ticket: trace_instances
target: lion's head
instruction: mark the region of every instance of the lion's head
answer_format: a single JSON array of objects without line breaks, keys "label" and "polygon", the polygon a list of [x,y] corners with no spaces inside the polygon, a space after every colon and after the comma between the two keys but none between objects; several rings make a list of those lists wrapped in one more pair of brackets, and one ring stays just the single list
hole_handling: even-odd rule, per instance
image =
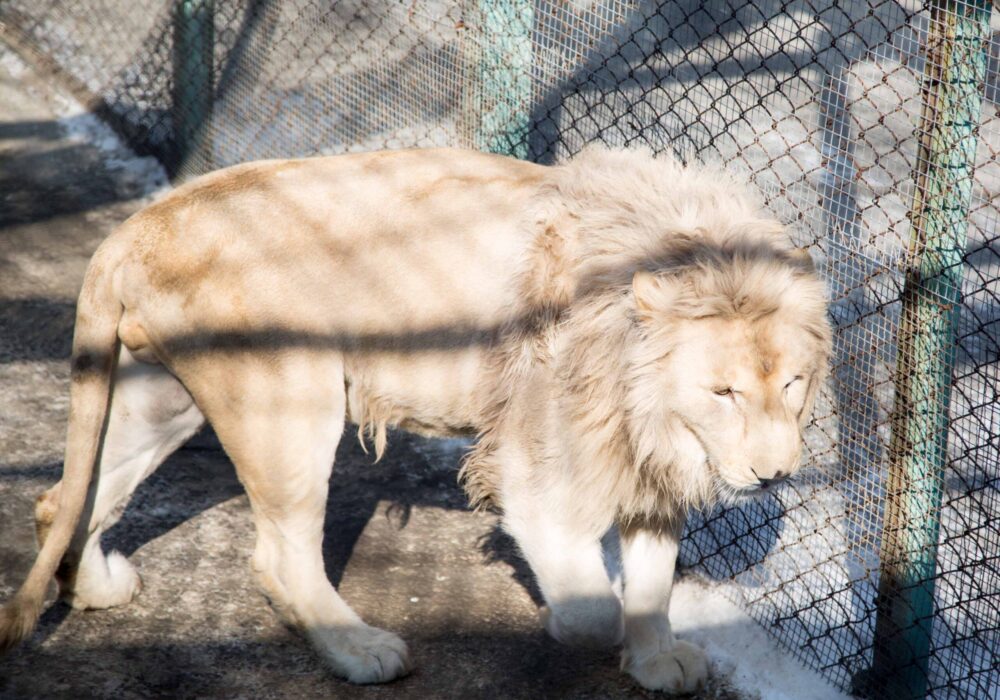
[{"label": "lion's head", "polygon": [[759,493],[800,470],[803,445],[801,430],[809,418],[817,390],[826,375],[831,339],[824,288],[806,255],[745,239],[741,242],[718,245],[704,240],[686,250],[665,269],[636,272],[632,281],[637,337],[633,346],[629,402],[633,419],[633,439],[642,454],[645,435],[654,436],[646,448],[652,463],[671,464],[665,476],[685,492],[685,501],[704,504],[720,498],[728,501]]},{"label": "lion's head", "polygon": [[[825,289],[808,256],[794,247],[785,228],[766,213],[749,186],[721,169],[642,152],[590,148],[563,165],[530,214],[538,234],[531,265],[521,279],[522,293],[534,315],[520,320],[500,354],[499,397],[491,426],[547,422],[563,452],[539,449],[531,454],[539,473],[572,474],[575,506],[601,524],[607,517],[667,519],[687,508],[759,493],[799,470],[803,444],[801,429],[809,418],[816,393],[825,378],[831,342]],[[496,502],[502,466],[497,458],[499,427],[491,428],[466,463],[462,476],[474,503]],[[552,387],[532,375],[541,366],[552,369]],[[554,387],[559,411],[548,410],[543,396]]]}]

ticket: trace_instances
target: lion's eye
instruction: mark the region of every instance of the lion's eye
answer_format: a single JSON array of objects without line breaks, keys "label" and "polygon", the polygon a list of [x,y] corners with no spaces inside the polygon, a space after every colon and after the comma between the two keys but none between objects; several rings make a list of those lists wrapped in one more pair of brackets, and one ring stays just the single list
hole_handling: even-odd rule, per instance
[{"label": "lion's eye", "polygon": [[785,386],[784,389],[788,389],[791,385],[798,381],[803,379],[804,377],[801,375],[797,375],[790,380]]},{"label": "lion's eye", "polygon": [[713,389],[713,393],[718,396],[724,397],[728,396],[732,396],[736,393],[732,387],[721,387],[719,388]]}]

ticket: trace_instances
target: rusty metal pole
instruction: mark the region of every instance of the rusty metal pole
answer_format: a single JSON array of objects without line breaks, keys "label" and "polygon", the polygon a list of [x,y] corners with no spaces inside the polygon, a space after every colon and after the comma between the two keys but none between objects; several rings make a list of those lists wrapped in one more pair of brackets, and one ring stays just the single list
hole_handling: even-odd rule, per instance
[{"label": "rusty metal pole", "polygon": [[476,18],[479,32],[477,83],[472,89],[478,97],[475,112],[476,127],[472,146],[483,151],[510,155],[523,159],[528,156],[528,136],[532,95],[531,69],[533,60],[532,36],[534,24],[534,8],[531,0],[479,0]]},{"label": "rusty metal pole", "polygon": [[910,263],[904,286],[898,344],[890,460],[883,528],[873,665],[865,684],[874,696],[897,699],[924,698],[927,689],[934,609],[935,574],[944,471],[947,460],[950,394],[955,357],[955,344],[977,139],[983,97],[990,12],[989,0],[935,0],[931,5],[922,88],[923,110],[911,216]]},{"label": "rusty metal pole", "polygon": [[[175,0],[173,19],[173,83],[171,112],[176,149],[169,165],[172,176],[181,173],[189,175],[198,174],[210,168],[210,147],[206,135],[206,128],[212,111],[214,99],[214,0]],[[202,161],[193,167],[194,172],[187,172],[196,156]]]}]

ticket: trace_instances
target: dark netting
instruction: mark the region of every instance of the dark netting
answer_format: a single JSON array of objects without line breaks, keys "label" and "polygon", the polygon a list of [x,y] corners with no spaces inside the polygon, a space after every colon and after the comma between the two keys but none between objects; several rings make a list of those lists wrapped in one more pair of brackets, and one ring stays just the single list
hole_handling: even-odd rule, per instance
[{"label": "dark netting", "polygon": [[[844,688],[886,697],[898,694],[867,669],[913,664],[936,699],[996,697],[1000,590],[1000,410],[998,406],[1000,154],[1000,16],[977,23],[975,3],[853,2],[738,0],[660,2],[483,0],[478,2],[250,0],[182,0],[157,4],[112,0],[5,0],[0,6],[0,37],[85,99],[142,153],[152,153],[180,177],[251,159],[413,146],[462,145],[552,163],[594,140],[725,162],[757,183],[771,208],[813,254],[829,285],[836,336],[833,372],[806,435],[812,469],[773,499],[693,517],[680,555],[687,567],[725,583],[727,590],[797,656]],[[907,583],[905,565],[894,559],[919,528],[900,515],[901,498],[926,495],[925,510],[939,517],[932,610],[914,624],[929,635],[930,661],[903,654],[913,635],[886,622],[913,591],[929,591],[926,580]],[[925,435],[905,436],[907,420],[935,412],[948,415],[943,471],[916,482],[891,475]],[[918,207],[941,198],[934,169],[959,168],[949,185],[967,204],[939,207],[968,238],[963,248],[938,251],[914,233],[934,228]],[[959,107],[934,92],[956,59],[979,53],[980,71],[952,81],[968,97],[964,121],[952,118]],[[950,260],[940,273],[960,286],[954,300],[922,269],[937,255]],[[927,366],[949,367],[951,380],[930,389],[920,383]],[[927,346],[928,328],[948,331],[938,348]],[[948,130],[963,130],[965,141],[946,143]],[[933,541],[908,557],[935,556]],[[926,163],[952,157],[957,165]]]}]

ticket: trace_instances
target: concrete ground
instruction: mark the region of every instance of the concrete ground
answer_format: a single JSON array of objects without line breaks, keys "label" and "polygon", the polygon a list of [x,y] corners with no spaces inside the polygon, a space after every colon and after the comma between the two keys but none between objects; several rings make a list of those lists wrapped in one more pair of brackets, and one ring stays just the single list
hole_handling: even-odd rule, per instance
[{"label": "concrete ground", "polygon": [[[553,697],[598,698],[652,697],[619,672],[617,653],[568,650],[547,637],[539,627],[530,576],[491,515],[470,513],[455,478],[458,455],[453,446],[395,433],[385,459],[374,465],[350,432],[341,443],[328,506],[325,551],[328,571],[344,596],[368,622],[400,633],[410,644],[416,669],[409,677],[384,686],[355,687],[326,672],[301,636],[282,625],[253,585],[248,563],[253,537],[249,506],[230,463],[210,433],[194,438],[140,487],[119,524],[106,535],[106,545],[128,554],[144,578],[144,591],[131,605],[111,610],[76,613],[59,602],[49,606],[33,639],[0,661],[0,698],[66,697],[143,698],[155,697],[518,698]],[[20,583],[35,555],[32,510],[34,498],[59,478],[68,397],[68,362],[75,298],[89,254],[111,229],[143,204],[141,180],[107,152],[70,135],[56,116],[65,104],[45,80],[11,60],[0,60],[0,598],[6,599]],[[702,698],[736,698],[724,680],[714,680]]]}]

